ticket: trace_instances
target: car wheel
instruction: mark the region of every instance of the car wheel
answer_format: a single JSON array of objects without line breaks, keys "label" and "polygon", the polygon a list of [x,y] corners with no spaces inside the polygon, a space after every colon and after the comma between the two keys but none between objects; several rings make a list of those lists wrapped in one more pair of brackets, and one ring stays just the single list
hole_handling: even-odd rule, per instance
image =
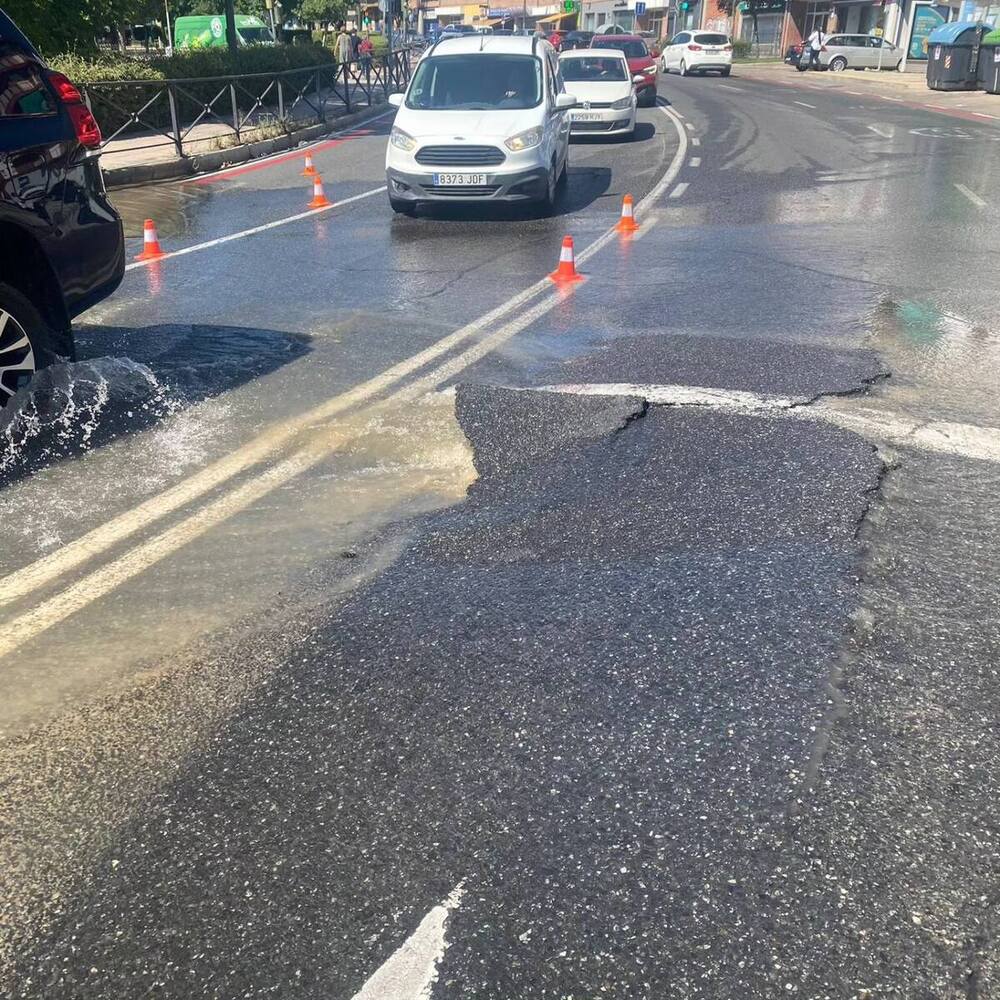
[{"label": "car wheel", "polygon": [[396,213],[412,217],[416,211],[416,203],[405,200],[393,198],[390,195],[389,200],[391,209]]},{"label": "car wheel", "polygon": [[557,190],[561,191],[565,189],[568,183],[568,151],[563,160],[563,164],[556,183]]},{"label": "car wheel", "polygon": [[682,59],[679,65],[679,73],[682,77],[687,75],[687,69],[686,62]]},{"label": "car wheel", "polygon": [[729,77],[731,73],[731,69],[732,68],[728,67],[721,70],[721,76],[725,77]]},{"label": "car wheel", "polygon": [[897,72],[901,72],[902,70],[903,61],[901,58],[897,63],[895,67],[895,71]]},{"label": "car wheel", "polygon": [[848,64],[846,58],[839,56],[831,60],[829,64],[828,69],[833,72],[840,72],[846,70]]},{"label": "car wheel", "polygon": [[0,406],[4,405],[17,391],[31,379],[37,370],[54,360],[49,353],[49,331],[43,319],[32,303],[13,287],[0,282]]},{"label": "car wheel", "polygon": [[801,61],[796,64],[797,71],[802,72],[806,72],[808,68],[808,63],[803,64]]},{"label": "car wheel", "polygon": [[537,209],[540,216],[547,217],[554,213],[558,184],[554,164],[548,173],[546,191],[542,198],[537,202]]}]

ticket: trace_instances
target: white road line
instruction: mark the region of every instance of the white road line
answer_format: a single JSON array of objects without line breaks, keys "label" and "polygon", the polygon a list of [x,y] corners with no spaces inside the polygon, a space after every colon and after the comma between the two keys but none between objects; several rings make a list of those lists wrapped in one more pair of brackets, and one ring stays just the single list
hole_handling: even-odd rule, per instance
[{"label": "white road line", "polygon": [[998,117],[996,116],[986,113],[976,112],[974,111],[970,113],[978,117],[994,120]]},{"label": "white road line", "polygon": [[682,182],[677,185],[670,193],[669,197],[672,199],[676,199],[681,197],[689,186],[688,182]]},{"label": "white road line", "polygon": [[873,408],[844,409],[843,405],[821,400],[811,405],[801,405],[807,401],[804,397],[784,397],[732,390],[678,385],[592,384],[548,385],[539,391],[563,392],[587,395],[634,396],[659,405],[699,406],[728,410],[767,413],[771,415],[828,422],[852,431],[877,443],[882,442],[1000,464],[1000,427],[983,426],[943,421],[921,422]]},{"label": "white road line", "polygon": [[794,100],[793,103],[809,109],[814,109],[817,107],[802,101]]},{"label": "white road line", "polygon": [[898,103],[904,103],[904,99],[883,95],[879,95],[885,100]]},{"label": "white road line", "polygon": [[846,93],[853,96],[865,96],[862,92],[858,92],[850,90],[846,90],[845,93]]},{"label": "white road line", "polygon": [[[161,494],[116,517],[56,551],[0,580],[0,606],[23,597],[268,457],[302,431],[367,400],[523,306],[544,291],[550,292],[534,306],[414,383],[406,385],[384,400],[384,406],[409,399],[446,381],[548,312],[562,299],[562,292],[553,292],[551,283],[545,277],[497,308],[359,386],[333,398],[283,426],[264,433],[246,445]],[[107,593],[311,466],[349,439],[344,432],[326,439],[322,447],[305,448],[165,531],[133,549],[0,628],[0,657]],[[636,206],[637,216],[651,208],[678,176],[687,154],[688,140],[674,113],[661,105],[661,109],[673,123],[678,136],[678,148],[663,177]],[[611,227],[576,256],[581,265],[618,236]],[[658,219],[644,220],[644,229],[652,228]]]},{"label": "white road line", "polygon": [[893,133],[886,131],[878,126],[872,125],[867,125],[866,128],[881,137],[887,139],[893,138]]},{"label": "white road line", "polygon": [[578,384],[553,384],[523,391],[543,391],[583,395],[612,396],[636,396],[652,404],[667,405],[700,406],[751,411],[786,410],[806,403],[810,397],[769,395],[737,390],[669,384],[597,383]]},{"label": "white road line", "polygon": [[693,157],[689,160],[688,164],[690,167],[695,168],[700,167],[702,161],[700,157]]},{"label": "white road line", "polygon": [[693,147],[697,147],[700,146],[700,138],[692,136],[690,139],[690,142]]},{"label": "white road line", "polygon": [[241,231],[166,253],[155,260],[134,261],[126,265],[125,271],[130,270],[209,248],[254,235],[316,215],[328,212],[348,204],[362,200],[386,191],[386,185],[337,201],[328,206],[310,210]]},{"label": "white road line", "polygon": [[438,975],[438,966],[448,946],[446,931],[449,914],[459,906],[463,890],[460,884],[442,903],[431,909],[411,935],[380,967],[354,996],[351,1000],[423,1000],[430,997],[433,985]]},{"label": "white road line", "polygon": [[691,123],[685,122],[685,128],[692,131],[694,130],[694,127]]},{"label": "white road line", "polygon": [[935,110],[944,111],[949,111],[952,109],[947,107],[936,105],[927,104],[925,107]]},{"label": "white road line", "polygon": [[964,185],[958,183],[954,183],[954,187],[971,202],[979,208],[983,208],[987,207],[987,202],[974,192]]},{"label": "white road line", "polygon": [[742,88],[730,85],[723,84],[719,84],[718,87],[722,89],[733,90],[731,91],[742,92]]}]

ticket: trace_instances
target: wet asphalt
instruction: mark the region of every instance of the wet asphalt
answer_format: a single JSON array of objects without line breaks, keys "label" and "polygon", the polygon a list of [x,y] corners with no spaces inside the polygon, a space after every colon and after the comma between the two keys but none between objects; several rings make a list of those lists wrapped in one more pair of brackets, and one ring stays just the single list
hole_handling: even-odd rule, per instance
[{"label": "wet asphalt", "polygon": [[[230,615],[140,686],[134,680],[19,735],[6,759],[21,763],[10,838],[23,864],[33,836],[78,839],[54,882],[23,880],[60,895],[16,912],[31,931],[8,968],[11,995],[27,997],[349,997],[459,882],[466,894],[451,918],[433,997],[989,997],[998,991],[997,590],[996,465],[877,444],[822,423],[768,415],[649,405],[638,396],[585,397],[544,392],[546,386],[597,382],[690,385],[802,397],[855,396],[886,413],[997,426],[994,208],[977,208],[954,184],[990,196],[995,129],[961,123],[966,139],[941,139],[951,120],[870,100],[731,80],[667,78],[660,90],[697,138],[676,181],[690,186],[656,205],[656,228],[594,256],[573,295],[443,383],[456,391],[436,397],[447,418],[412,439],[458,437],[468,452],[457,495],[369,524],[361,514],[349,544],[332,537],[294,565],[290,586]],[[564,229],[594,236],[614,218],[621,193],[649,190],[678,141],[652,111],[657,134],[630,148],[574,147],[576,176],[558,219],[391,219],[380,197],[215,255],[164,262],[157,287],[142,270],[82,324],[97,350],[156,329],[168,347],[143,355],[151,370],[190,387],[185,414],[208,399],[228,406],[200,458],[239,444],[251,430],[355,383],[485,311],[551,268]],[[191,243],[300,209],[301,185],[291,167],[180,189],[172,237]],[[295,514],[295,493],[180,560],[172,584],[211,553],[213,586],[232,590],[222,553]],[[345,194],[378,186],[382,126],[329,150]],[[198,370],[193,324],[255,332],[258,367],[223,357]],[[160,712],[159,727],[199,731],[160,757],[114,719]],[[172,597],[159,580],[86,610],[93,627]],[[302,530],[341,494],[315,493],[320,475],[301,484]],[[127,783],[130,756],[156,762],[156,777]],[[45,805],[32,800],[23,769],[44,775]],[[14,504],[40,498],[38,478],[18,485]],[[98,475],[114,476],[116,441]]]}]

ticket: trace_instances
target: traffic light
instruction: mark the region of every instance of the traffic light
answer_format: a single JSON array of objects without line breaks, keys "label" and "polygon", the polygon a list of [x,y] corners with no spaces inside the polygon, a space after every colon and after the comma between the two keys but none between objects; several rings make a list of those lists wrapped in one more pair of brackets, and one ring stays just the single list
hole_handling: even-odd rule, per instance
[{"label": "traffic light", "polygon": [[690,0],[681,0],[678,4],[678,9],[683,12],[687,11],[691,8],[691,4]]}]

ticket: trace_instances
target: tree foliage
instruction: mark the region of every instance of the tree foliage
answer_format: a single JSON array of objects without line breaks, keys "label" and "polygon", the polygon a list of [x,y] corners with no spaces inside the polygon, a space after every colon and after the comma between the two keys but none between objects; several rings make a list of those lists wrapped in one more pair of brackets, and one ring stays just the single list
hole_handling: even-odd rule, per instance
[{"label": "tree foliage", "polygon": [[302,0],[298,5],[297,12],[299,18],[308,23],[324,23],[345,21],[347,14],[347,0]]}]

